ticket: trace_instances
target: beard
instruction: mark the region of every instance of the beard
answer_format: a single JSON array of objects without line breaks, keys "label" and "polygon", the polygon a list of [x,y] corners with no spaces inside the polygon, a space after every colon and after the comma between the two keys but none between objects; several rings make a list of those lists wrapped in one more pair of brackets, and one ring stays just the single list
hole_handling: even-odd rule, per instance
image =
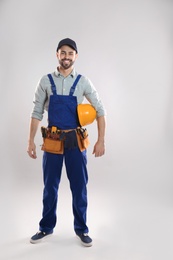
[{"label": "beard", "polygon": [[64,59],[59,61],[60,64],[63,68],[64,69],[66,70],[73,66],[74,63],[75,62],[69,59]]}]

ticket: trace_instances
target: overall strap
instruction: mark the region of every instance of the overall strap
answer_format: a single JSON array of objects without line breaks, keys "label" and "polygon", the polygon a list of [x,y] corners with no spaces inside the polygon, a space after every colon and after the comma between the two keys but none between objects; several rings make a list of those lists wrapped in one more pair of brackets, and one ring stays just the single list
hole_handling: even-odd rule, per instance
[{"label": "overall strap", "polygon": [[[76,86],[78,82],[81,77],[80,73],[76,78],[70,90],[69,96],[70,95],[71,97],[74,93]],[[53,78],[51,74],[49,74],[47,75],[49,79],[51,84],[51,88],[54,95],[56,95],[56,86],[54,82]]]},{"label": "overall strap", "polygon": [[56,86],[54,82],[53,78],[51,74],[49,74],[47,75],[49,79],[51,84],[51,88],[54,95],[56,95]]},{"label": "overall strap", "polygon": [[80,73],[76,78],[70,90],[69,96],[70,95],[71,97],[73,95],[77,84],[81,77]]}]

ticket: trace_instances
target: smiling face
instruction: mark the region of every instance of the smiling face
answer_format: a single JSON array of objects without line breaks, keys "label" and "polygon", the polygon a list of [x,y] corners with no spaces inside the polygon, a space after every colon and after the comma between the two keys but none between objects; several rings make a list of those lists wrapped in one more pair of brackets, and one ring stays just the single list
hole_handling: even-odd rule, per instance
[{"label": "smiling face", "polygon": [[57,57],[59,61],[60,67],[61,69],[66,70],[73,69],[73,65],[78,56],[78,55],[75,50],[70,47],[70,46],[65,45],[63,46],[59,49],[57,53]]}]

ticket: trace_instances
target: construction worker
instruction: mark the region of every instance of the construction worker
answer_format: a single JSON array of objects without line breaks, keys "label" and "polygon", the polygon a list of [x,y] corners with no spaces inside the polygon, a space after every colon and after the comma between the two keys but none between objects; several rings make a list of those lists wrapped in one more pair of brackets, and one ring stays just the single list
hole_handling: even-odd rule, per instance
[{"label": "construction worker", "polygon": [[[96,111],[96,118],[98,133],[98,137],[93,149],[93,154],[96,158],[105,154],[105,118],[106,112],[104,107],[95,88],[89,79],[78,74],[74,68],[74,64],[78,56],[78,51],[76,43],[72,39],[66,38],[60,41],[56,50],[56,55],[60,64],[54,72],[43,76],[40,80],[35,91],[34,104],[31,116],[27,151],[29,156],[34,159],[37,159],[36,151],[36,147],[34,139],[45,110],[48,112],[48,128],[51,132],[53,128],[60,133],[61,151],[59,152],[52,152],[43,148],[43,178],[44,182],[43,199],[43,208],[42,217],[39,223],[39,230],[36,234],[32,236],[30,242],[35,243],[41,242],[45,238],[52,234],[55,227],[57,218],[56,213],[58,194],[58,189],[61,177],[62,167],[64,162],[68,179],[70,183],[70,187],[72,194],[72,203],[74,219],[74,229],[75,233],[83,245],[88,247],[92,245],[92,240],[88,233],[89,229],[87,225],[87,184],[88,180],[86,148],[80,149],[79,144],[79,140],[76,129],[81,133],[86,130],[82,128],[80,121],[85,125],[89,124],[95,116],[93,111]],[[91,110],[91,118],[79,118],[85,114],[89,114],[87,110],[85,113],[79,111],[79,106],[83,101],[85,97],[88,100],[90,105],[95,110]]]}]

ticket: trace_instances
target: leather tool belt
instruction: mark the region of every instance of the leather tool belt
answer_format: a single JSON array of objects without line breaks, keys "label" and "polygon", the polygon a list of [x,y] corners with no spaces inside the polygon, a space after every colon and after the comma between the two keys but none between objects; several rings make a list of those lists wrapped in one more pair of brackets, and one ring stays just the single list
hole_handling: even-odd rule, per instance
[{"label": "leather tool belt", "polygon": [[52,153],[57,154],[63,154],[64,152],[64,148],[71,149],[78,147],[81,151],[82,151],[86,150],[89,145],[88,132],[86,129],[79,127],[77,129],[61,130],[56,127],[47,128],[42,126],[41,131],[43,139],[43,143],[41,149],[41,150]]}]

